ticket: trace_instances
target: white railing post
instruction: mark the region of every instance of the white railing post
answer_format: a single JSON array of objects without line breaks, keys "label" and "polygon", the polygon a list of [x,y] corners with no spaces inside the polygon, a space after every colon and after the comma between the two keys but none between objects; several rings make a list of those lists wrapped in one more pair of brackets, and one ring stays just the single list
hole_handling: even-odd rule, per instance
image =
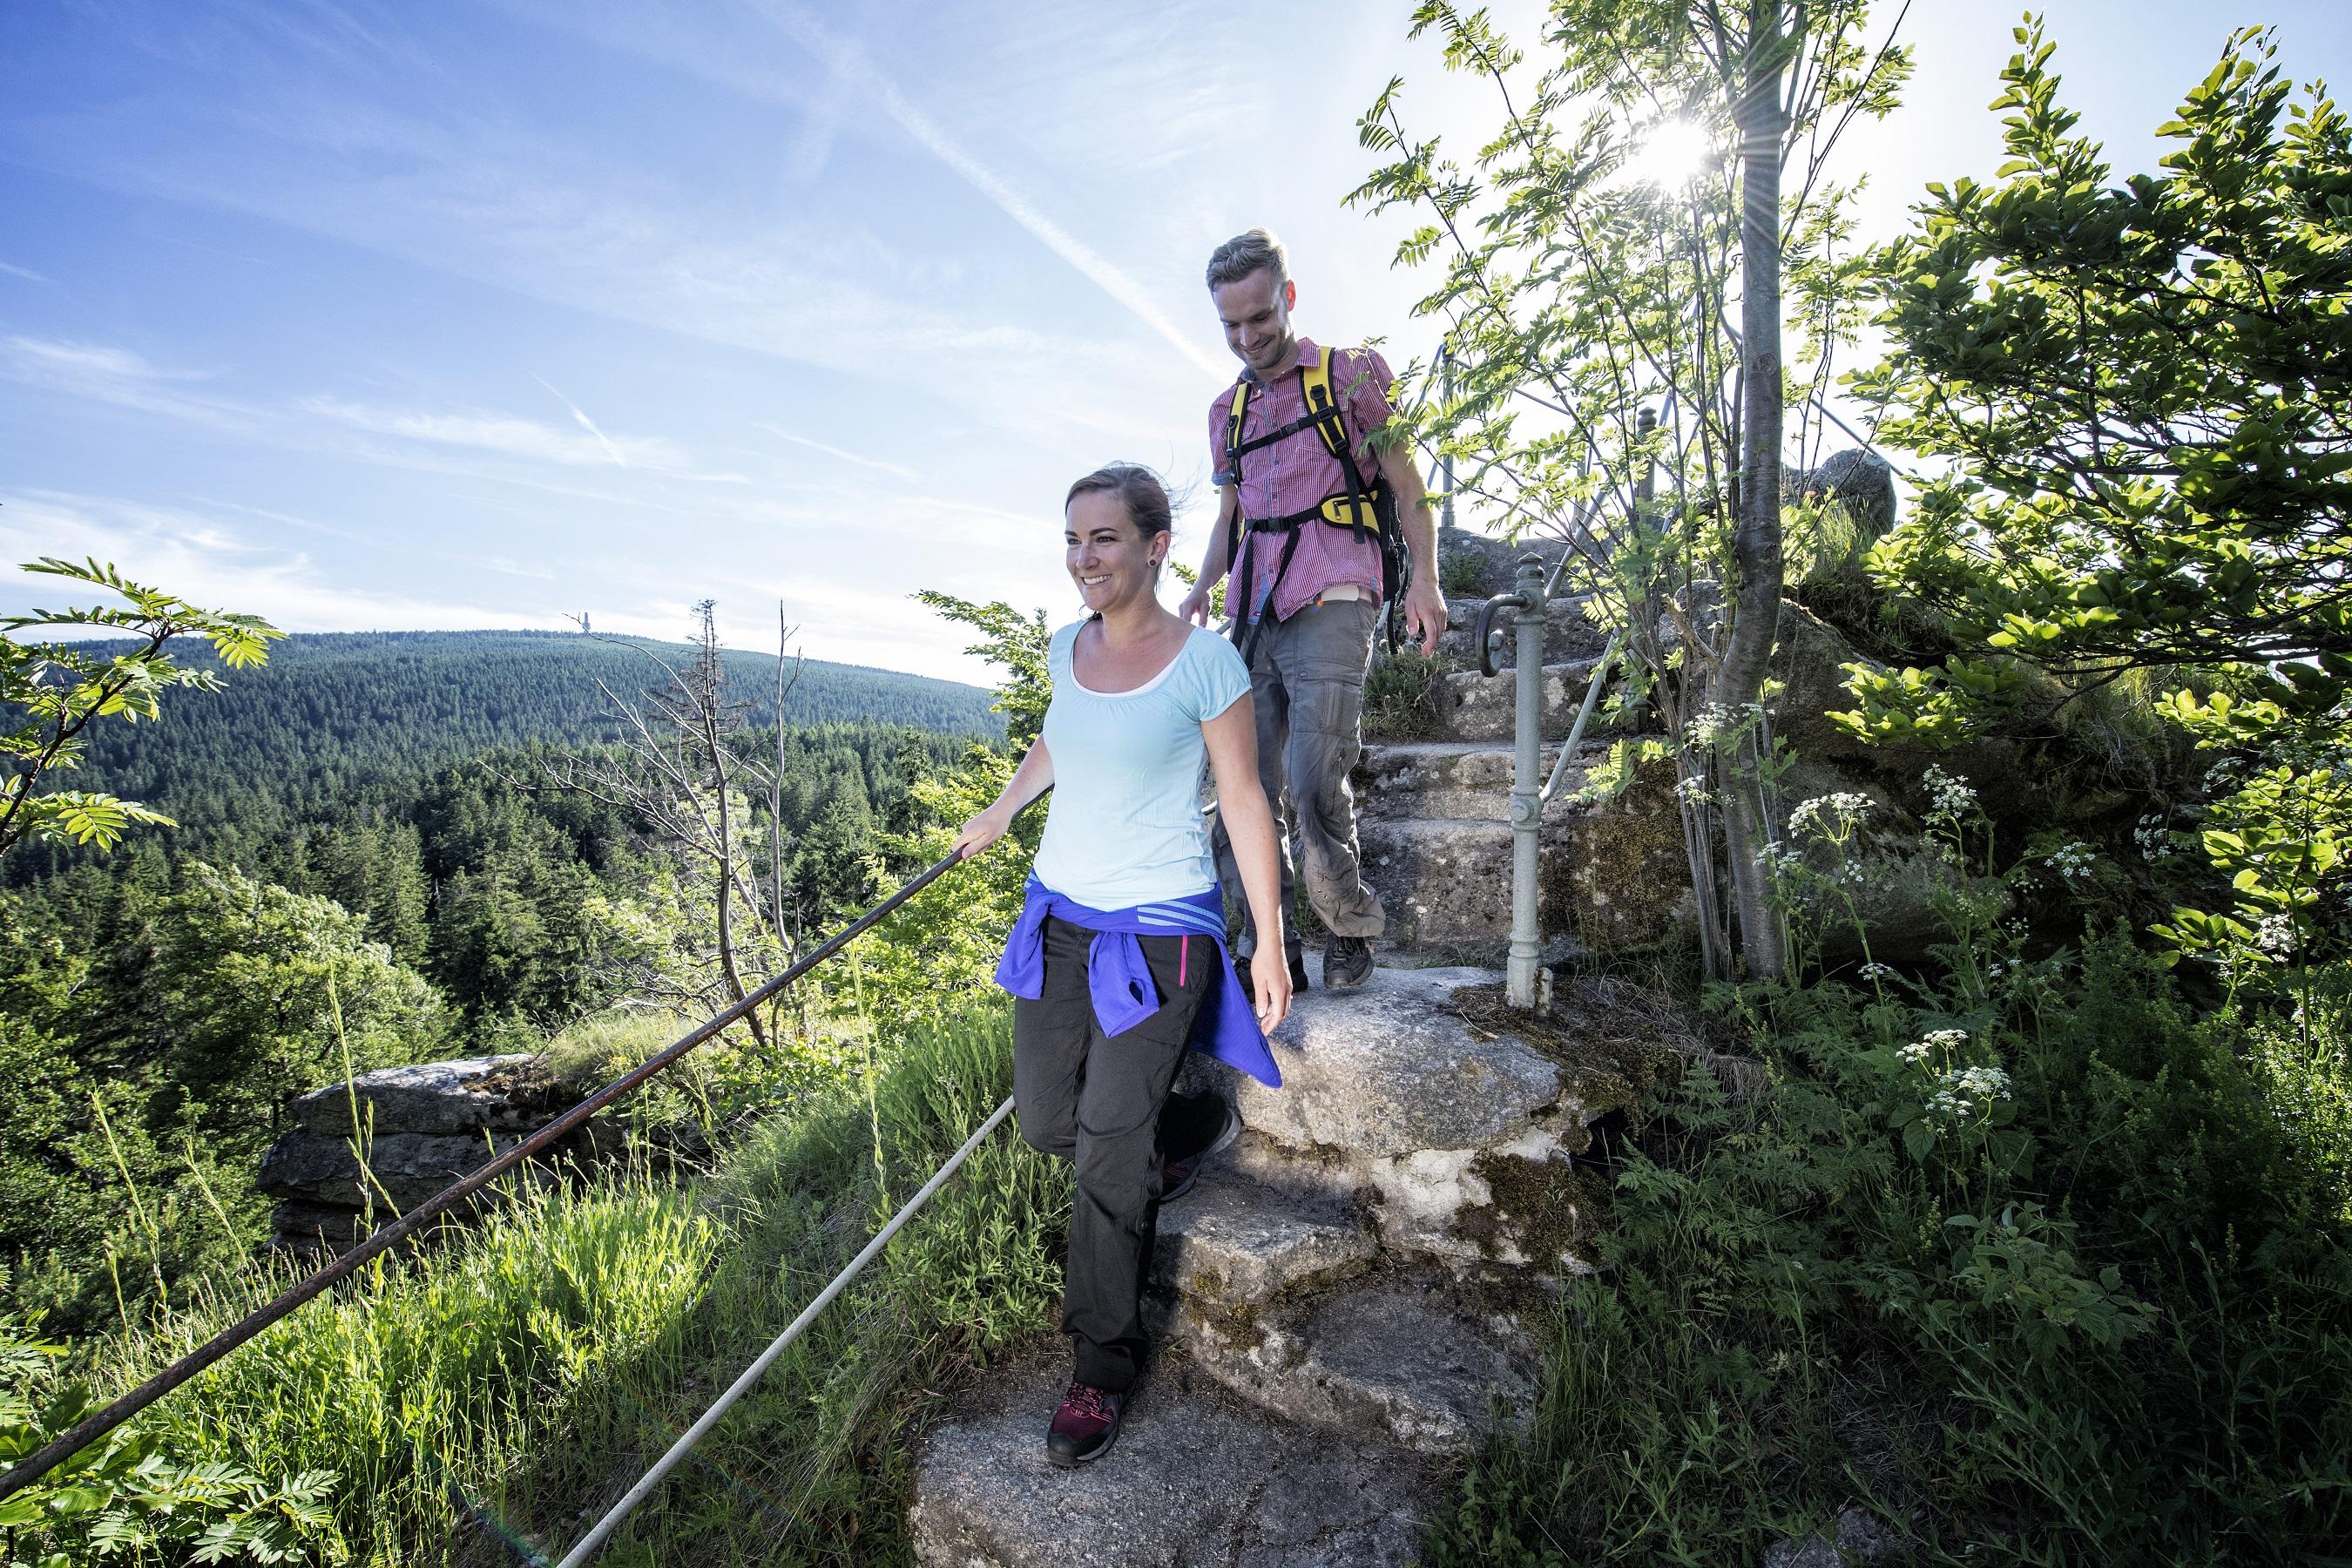
[{"label": "white railing post", "polygon": [[1517,598],[1514,768],[1509,813],[1513,834],[1512,921],[1507,974],[1507,997],[1512,1006],[1532,1010],[1537,1000],[1537,963],[1540,946],[1538,891],[1539,835],[1543,784],[1540,759],[1544,634],[1546,609],[1543,563],[1532,551],[1519,558],[1515,594]]}]

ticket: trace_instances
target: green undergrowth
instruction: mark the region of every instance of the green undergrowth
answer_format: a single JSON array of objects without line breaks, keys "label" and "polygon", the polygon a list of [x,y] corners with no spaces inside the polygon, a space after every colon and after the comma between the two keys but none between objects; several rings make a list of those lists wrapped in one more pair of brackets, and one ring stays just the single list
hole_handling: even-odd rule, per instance
[{"label": "green undergrowth", "polygon": [[[757,1124],[709,1176],[680,1186],[656,1179],[648,1160],[521,1192],[462,1242],[373,1268],[337,1297],[308,1305],[141,1419],[141,1438],[174,1466],[219,1464],[261,1477],[324,1477],[325,1509],[286,1524],[301,1561],[492,1564],[565,1551],[1000,1101],[1010,1086],[1010,1016],[1000,1000],[982,1000],[900,1037],[874,1070]],[[992,1137],[615,1539],[604,1563],[866,1563],[903,1559],[903,1431],[955,1371],[1045,1323],[1059,1283],[1047,1217],[1066,1208],[1065,1175],[1005,1127]],[[196,1309],[105,1346],[93,1377],[101,1388],[142,1377],[283,1284],[283,1277],[242,1279],[208,1292]],[[93,1551],[91,1519],[61,1514],[6,1540],[5,1561],[62,1548],[76,1561]],[[21,1357],[8,1392],[40,1406],[56,1374]]]},{"label": "green undergrowth", "polygon": [[1362,695],[1361,732],[1367,738],[1394,742],[1413,742],[1438,738],[1444,731],[1437,685],[1446,668],[1442,658],[1405,647],[1374,661],[1366,676]]},{"label": "green undergrowth", "polygon": [[2302,1017],[2191,1014],[2163,965],[2117,934],[2043,960],[1956,961],[1945,978],[1744,988],[1719,997],[1772,1075],[1770,1092],[1737,1106],[1702,1067],[1654,1094],[1643,1143],[1619,1164],[1599,1274],[1570,1288],[1531,1432],[1482,1455],[1424,1550],[1430,1565],[1753,1563],[1775,1538],[1834,1530],[1841,1510],[1861,1509],[1895,1530],[1907,1563],[2342,1564],[2352,1535],[2352,1129],[2346,975],[2333,971],[2306,989]]}]

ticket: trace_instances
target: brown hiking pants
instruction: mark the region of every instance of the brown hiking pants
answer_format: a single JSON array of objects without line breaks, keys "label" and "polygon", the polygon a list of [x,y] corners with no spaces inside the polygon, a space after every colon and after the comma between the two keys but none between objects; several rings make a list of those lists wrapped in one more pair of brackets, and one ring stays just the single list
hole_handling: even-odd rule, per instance
[{"label": "brown hiking pants", "polygon": [[[1267,622],[1257,633],[1250,659],[1260,779],[1275,814],[1280,854],[1282,901],[1287,919],[1295,910],[1296,859],[1303,859],[1309,904],[1328,929],[1338,935],[1374,938],[1384,931],[1384,911],[1361,878],[1350,773],[1360,752],[1362,697],[1379,606],[1366,599],[1308,605],[1284,620]],[[1244,930],[1234,950],[1242,956],[1255,953],[1255,938],[1236,863],[1221,818],[1212,834],[1224,896],[1244,912]],[[1287,942],[1295,952],[1301,943],[1293,920]]]}]

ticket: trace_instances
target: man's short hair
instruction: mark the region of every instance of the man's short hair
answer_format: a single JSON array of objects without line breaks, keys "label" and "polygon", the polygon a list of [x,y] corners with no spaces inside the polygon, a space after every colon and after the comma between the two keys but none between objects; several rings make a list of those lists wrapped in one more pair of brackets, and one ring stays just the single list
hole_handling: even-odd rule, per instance
[{"label": "man's short hair", "polygon": [[1206,271],[1207,285],[1213,290],[1247,277],[1263,268],[1271,268],[1276,288],[1287,280],[1286,256],[1282,243],[1265,228],[1254,227],[1219,246],[1212,255]]}]

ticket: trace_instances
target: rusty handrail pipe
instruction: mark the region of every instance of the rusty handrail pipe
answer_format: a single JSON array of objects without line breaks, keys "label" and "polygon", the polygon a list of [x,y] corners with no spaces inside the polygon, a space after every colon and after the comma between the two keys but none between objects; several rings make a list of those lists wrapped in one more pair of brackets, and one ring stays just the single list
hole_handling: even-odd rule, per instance
[{"label": "rusty handrail pipe", "polygon": [[492,1182],[586,1123],[594,1114],[660,1073],[808,973],[958,862],[952,854],[932,864],[789,968],[518,1143],[423,1202],[339,1258],[23,1458],[0,1478],[0,1500],[36,1481],[157,1400],[182,1386],[298,1308],[352,1275],[360,1267],[416,1232],[425,1222],[477,1194]]}]

